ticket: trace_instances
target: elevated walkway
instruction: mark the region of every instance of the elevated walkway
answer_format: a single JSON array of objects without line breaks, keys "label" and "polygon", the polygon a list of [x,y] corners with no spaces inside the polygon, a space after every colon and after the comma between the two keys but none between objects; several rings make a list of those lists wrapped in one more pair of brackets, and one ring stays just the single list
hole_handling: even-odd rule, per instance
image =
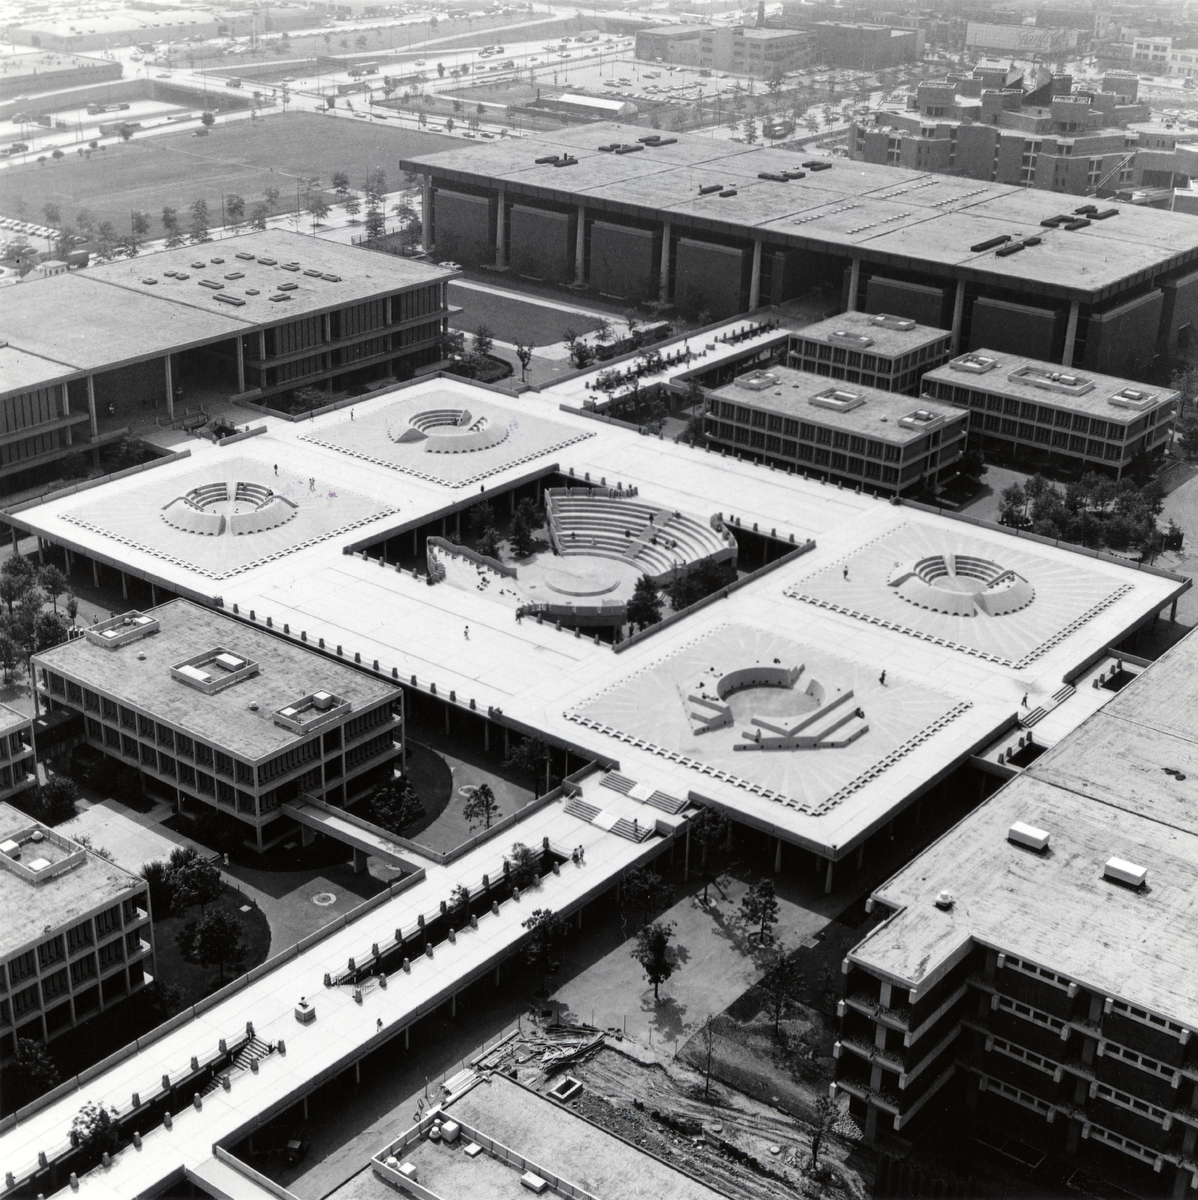
[{"label": "elevated walkway", "polygon": [[393,834],[359,817],[306,795],[301,795],[296,801],[283,804],[280,809],[306,828],[340,841],[367,855],[378,855],[394,866],[410,872],[419,869],[420,864],[404,857],[401,844]]}]

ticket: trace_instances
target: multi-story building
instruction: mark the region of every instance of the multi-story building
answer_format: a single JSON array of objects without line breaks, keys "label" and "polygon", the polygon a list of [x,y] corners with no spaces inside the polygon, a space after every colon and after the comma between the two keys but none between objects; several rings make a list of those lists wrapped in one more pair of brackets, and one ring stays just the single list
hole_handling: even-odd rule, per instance
[{"label": "multi-story building", "polygon": [[90,452],[159,416],[173,417],[182,405],[192,409],[237,397],[265,405],[304,386],[348,392],[389,378],[406,377],[438,358],[437,343],[447,321],[446,269],[272,229],[53,276],[15,289],[0,289],[0,324],[6,341],[0,348],[0,490],[13,491],[36,481],[28,472],[82,450]]},{"label": "multi-story building", "polygon": [[[1189,932],[1198,836],[1185,778],[1196,769],[1191,719],[1198,675],[1193,641],[1185,639],[1129,683],[1107,705],[878,889],[867,906],[881,906],[887,918],[846,956],[835,1090],[846,1092],[869,1141],[891,1127],[907,1138],[966,1119],[966,1128],[991,1142],[1017,1138],[1025,1162],[1046,1153],[1138,1196],[1185,1198],[1198,1186],[1198,980]],[[1126,681],[1119,672],[1106,685],[1117,688]]]},{"label": "multi-story building", "polygon": [[677,65],[698,66],[700,62],[700,43],[702,35],[711,27],[703,25],[667,25],[637,31],[635,45],[635,57],[643,61],[668,63]]},{"label": "multi-story building", "polygon": [[145,613],[130,612],[88,627],[85,636],[34,656],[37,693],[50,710],[83,714],[86,744],[113,759],[138,767],[148,789],[183,807],[208,806],[239,820],[258,851],[276,843],[296,828],[280,807],[304,794],[337,806],[351,803],[377,783],[391,778],[393,761],[402,753],[401,691],[397,685],[329,659],[307,647],[185,600],[176,600]]},{"label": "multi-story building", "polygon": [[812,56],[812,37],[806,30],[754,28],[739,26],[704,27],[700,30],[698,60],[699,67],[762,77],[789,72],[809,64]]},{"label": "multi-story building", "polygon": [[831,384],[822,376],[780,366],[748,373],[709,394],[706,409],[705,433],[713,445],[789,470],[896,496],[932,486],[964,453],[967,418],[949,405],[913,399],[867,386]]},{"label": "multi-story building", "polygon": [[1077,49],[1077,30],[1070,28],[1052,28],[1039,25],[1005,24],[969,21],[967,25],[965,43],[967,51],[971,53],[997,53],[1022,57],[1068,55]]},{"label": "multi-story building", "polygon": [[848,312],[805,327],[791,335],[787,364],[795,369],[886,391],[918,395],[924,373],[944,363],[951,355],[952,335],[942,328],[921,325],[912,319],[884,313]]},{"label": "multi-story building", "polygon": [[871,23],[819,19],[827,14],[828,8],[798,3],[783,3],[781,22],[785,28],[808,29],[815,38],[814,61],[824,65],[864,70],[878,70],[917,60],[923,54],[924,36],[922,29]]},{"label": "multi-story building", "polygon": [[1143,454],[1160,455],[1171,438],[1180,395],[1168,387],[1149,387],[1123,379],[1086,371],[1062,372],[1056,364],[1016,355],[980,350],[964,354],[925,374],[923,385],[925,396],[969,410],[969,433],[987,458],[1018,461],[1030,467],[1051,466],[1101,471],[1120,479],[1135,458]]},{"label": "multi-story building", "polygon": [[884,107],[849,125],[849,155],[857,160],[960,175],[980,180],[1082,195],[1110,195],[1125,189],[1159,178],[1166,167],[1188,179],[1195,154],[1173,159],[1172,151],[1185,136],[1148,125],[1149,107],[1137,101],[1137,79],[1118,72],[1105,75],[1100,90],[1074,89],[1070,77],[1026,76],[1017,68],[978,67],[971,76],[921,83],[904,108]]},{"label": "multi-story building", "polygon": [[32,718],[0,703],[0,801],[6,800],[37,783],[35,752]]},{"label": "multi-story building", "polygon": [[140,989],[154,973],[154,946],[147,885],[144,880],[58,832],[35,821],[7,803],[0,803],[0,900],[5,916],[0,925],[0,1063],[12,1059],[18,1038],[46,1042]]}]

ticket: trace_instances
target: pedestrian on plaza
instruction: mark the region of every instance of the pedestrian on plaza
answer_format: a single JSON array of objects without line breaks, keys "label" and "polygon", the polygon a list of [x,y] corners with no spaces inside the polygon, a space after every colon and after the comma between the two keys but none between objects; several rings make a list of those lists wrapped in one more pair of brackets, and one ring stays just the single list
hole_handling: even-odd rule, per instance
[{"label": "pedestrian on plaza", "polygon": [[882,686],[886,686],[886,670],[882,670],[879,681]]}]

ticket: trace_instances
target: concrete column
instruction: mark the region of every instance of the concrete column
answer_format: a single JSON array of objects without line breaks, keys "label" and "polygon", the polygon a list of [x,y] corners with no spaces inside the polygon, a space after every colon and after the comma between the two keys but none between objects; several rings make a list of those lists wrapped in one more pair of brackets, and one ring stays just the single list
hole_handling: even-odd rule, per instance
[{"label": "concrete column", "polygon": [[751,312],[758,307],[760,302],[760,284],[761,264],[763,243],[761,239],[754,240],[752,267],[748,308]]},{"label": "concrete column", "polygon": [[410,1027],[405,1027],[404,1034],[404,1048],[406,1052],[409,1048],[410,1042]]},{"label": "concrete column", "polygon": [[456,1017],[456,992],[451,995],[451,1017]]},{"label": "concrete column", "polygon": [[484,718],[484,752],[489,752],[490,748],[490,721]]},{"label": "concrete column", "polygon": [[782,866],[782,841],[780,837],[776,839],[776,849],[774,865],[774,873],[777,874],[781,872]]},{"label": "concrete column", "polygon": [[90,420],[91,437],[94,439],[98,436],[98,431],[96,407],[94,387],[94,376],[89,374],[86,378],[88,405]]},{"label": "concrete column", "polygon": [[451,726],[450,709],[448,703],[444,707],[444,725],[446,736],[451,732]]},{"label": "concrete column", "polygon": [[122,598],[126,600],[128,599],[128,577],[125,572],[121,571],[120,573],[122,593]]},{"label": "concrete column", "polygon": [[168,415],[172,420],[174,416],[174,394],[171,358],[169,352],[164,358],[164,377]]},{"label": "concrete column", "polygon": [[496,251],[495,264],[497,268],[504,268],[507,264],[507,251],[505,233],[505,188],[501,185],[498,190],[498,197],[496,221],[496,232],[495,241]]},{"label": "concrete column", "polygon": [[[258,332],[259,352],[259,360],[264,364],[267,356],[266,351],[266,331],[263,329]],[[264,377],[262,382],[265,383]],[[263,366],[263,373],[265,369]]]},{"label": "concrete column", "polygon": [[848,312],[857,311],[857,298],[859,287],[861,259],[855,256],[851,261],[849,288],[846,308]]},{"label": "concrete column", "polygon": [[662,247],[660,265],[659,300],[664,303],[669,301],[670,240],[671,236],[671,223],[667,220],[663,226]]},{"label": "concrete column", "polygon": [[575,248],[575,283],[582,287],[585,283],[585,204],[581,202],[578,206]]},{"label": "concrete column", "polygon": [[236,360],[237,372],[238,392],[243,394],[246,390],[244,358],[244,350],[242,337],[239,334],[236,340]]},{"label": "concrete column", "polygon": [[302,1101],[303,1120],[307,1121],[309,1117],[308,1098],[306,1095]]},{"label": "concrete column", "polygon": [[422,181],[422,247],[426,252],[432,249],[432,232],[431,228],[432,220],[432,187],[430,174],[424,174]]},{"label": "concrete column", "polygon": [[98,562],[93,559],[92,563],[93,585],[98,589],[100,585],[100,567]]},{"label": "concrete column", "polygon": [[864,852],[864,841],[858,847],[857,852],[856,865],[859,870],[863,866]]},{"label": "concrete column", "polygon": [[689,821],[686,827],[686,834],[684,858],[684,881],[689,879],[689,863],[691,835],[691,831]]},{"label": "concrete column", "polygon": [[825,894],[830,894],[833,887],[833,873],[834,863],[830,856],[827,862],[827,867],[825,885]]},{"label": "concrete column", "polygon": [[412,552],[414,556],[418,556],[419,550],[419,529],[415,527],[412,531],[413,543],[413,550]]},{"label": "concrete column", "polygon": [[355,1083],[360,1085],[360,1060],[357,1060],[354,1065]]},{"label": "concrete column", "polygon": [[1064,348],[1062,358],[1062,365],[1066,367],[1072,367],[1080,302],[1075,300],[1071,303],[1065,336]]},{"label": "concrete column", "polygon": [[152,607],[157,607],[158,603],[157,589],[155,584],[151,583],[151,591]]},{"label": "concrete column", "polygon": [[963,311],[965,295],[965,281],[962,279],[957,282],[953,313],[952,328],[951,351],[953,356],[959,355],[961,348],[960,343],[963,318]]}]

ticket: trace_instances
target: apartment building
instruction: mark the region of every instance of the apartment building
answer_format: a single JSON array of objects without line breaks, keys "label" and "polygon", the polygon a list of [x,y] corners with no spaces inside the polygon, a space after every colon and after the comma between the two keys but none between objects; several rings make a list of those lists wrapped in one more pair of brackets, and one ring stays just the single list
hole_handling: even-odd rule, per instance
[{"label": "apartment building", "polygon": [[1047,1155],[1136,1196],[1184,1199],[1198,1189],[1198,988],[1188,927],[1198,832],[1182,782],[1195,765],[1189,717],[1195,696],[1195,649],[1186,639],[1138,676],[1066,740],[1050,750],[880,888],[868,904],[880,906],[887,917],[847,955],[834,1091],[845,1092],[870,1141],[890,1128],[915,1139],[932,1125],[996,1145],[1014,1139],[1025,1162]]},{"label": "apartment building", "polygon": [[780,366],[748,373],[708,395],[705,432],[712,445],[792,471],[796,470],[830,481],[896,495],[933,485],[964,453],[967,418],[949,405],[909,398],[873,387],[853,384],[835,385],[820,375]]},{"label": "apartment building", "polygon": [[296,825],[280,808],[303,793],[340,807],[353,802],[376,784],[391,779],[394,761],[402,754],[401,690],[397,685],[328,658],[305,646],[182,599],[143,613],[131,611],[87,628],[85,636],[37,655],[33,659],[37,693],[49,710],[82,714],[87,745],[113,759],[137,767],[148,790],[184,808],[210,807],[243,823],[247,843],[261,851],[295,832]]},{"label": "apartment building", "polygon": [[1138,455],[1159,456],[1171,439],[1180,397],[1176,391],[1091,372],[1062,371],[1057,364],[982,349],[961,355],[924,375],[924,395],[969,411],[969,433],[987,458],[1019,462],[1030,468],[1050,466],[1099,471],[1119,479]]},{"label": "apartment building", "polygon": [[154,974],[154,943],[146,882],[60,833],[33,820],[9,804],[0,802],[0,899],[5,919],[0,924],[0,1064],[13,1058],[18,1038],[46,1042],[139,990]]},{"label": "apartment building", "polygon": [[951,353],[952,335],[948,330],[918,324],[915,320],[890,314],[850,311],[803,328],[792,335],[789,343],[787,365],[794,369],[887,391],[918,395],[924,374],[947,361]]}]

